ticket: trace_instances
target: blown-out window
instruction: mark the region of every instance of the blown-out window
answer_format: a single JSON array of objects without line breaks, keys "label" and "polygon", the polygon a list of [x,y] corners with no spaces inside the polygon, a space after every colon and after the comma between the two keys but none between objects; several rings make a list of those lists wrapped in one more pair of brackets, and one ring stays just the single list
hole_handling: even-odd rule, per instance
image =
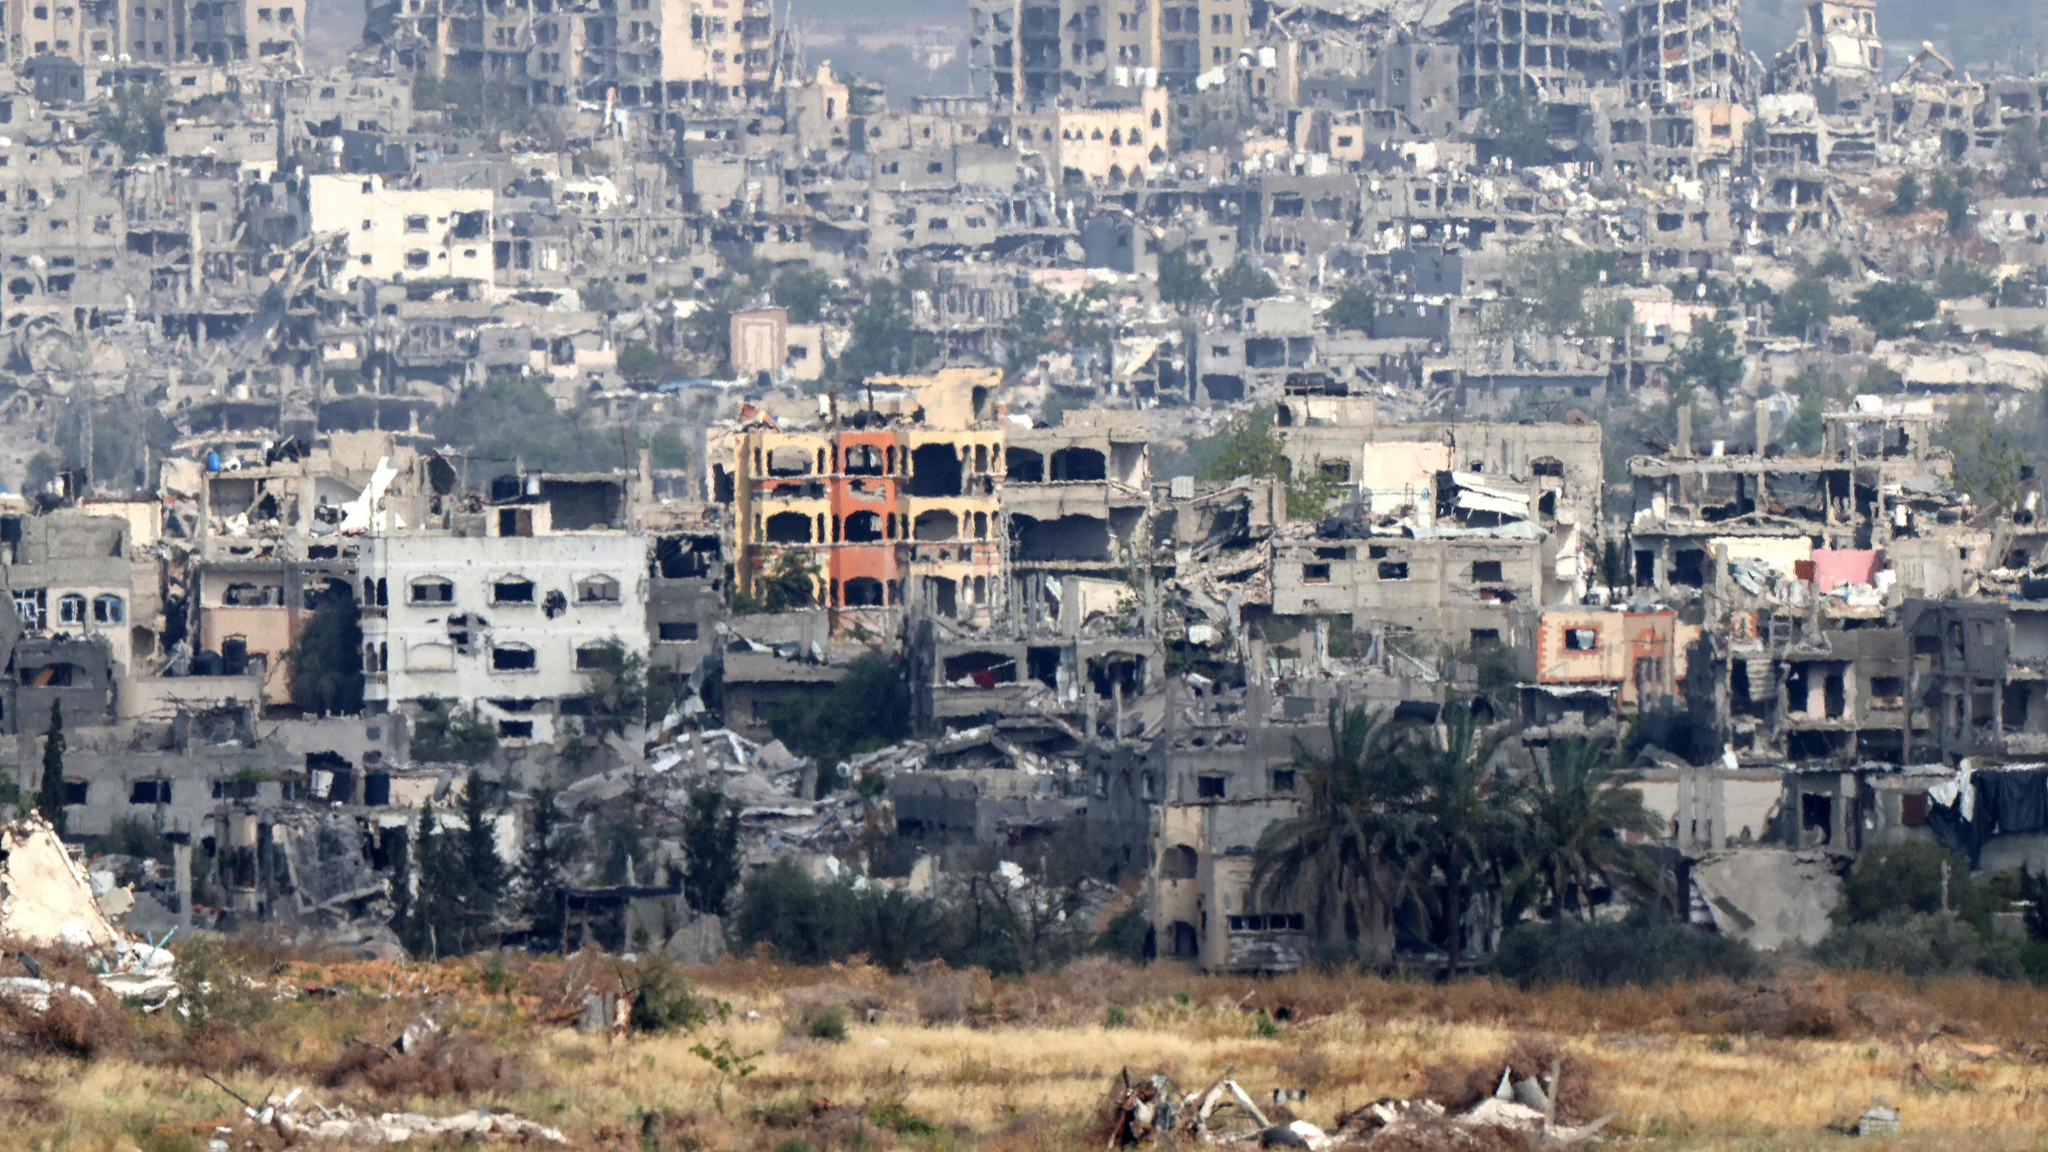
[{"label": "blown-out window", "polygon": [[577,599],[583,603],[614,603],[620,600],[620,584],[617,579],[608,575],[594,575],[580,580],[577,585]]},{"label": "blown-out window", "polygon": [[409,585],[409,602],[415,604],[448,604],[454,602],[454,586],[451,581],[435,576],[415,578]]}]

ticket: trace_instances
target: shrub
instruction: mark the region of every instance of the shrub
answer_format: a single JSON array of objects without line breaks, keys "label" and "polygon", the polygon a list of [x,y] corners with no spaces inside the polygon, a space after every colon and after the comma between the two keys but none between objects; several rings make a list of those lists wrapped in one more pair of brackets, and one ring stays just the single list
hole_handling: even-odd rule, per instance
[{"label": "shrub", "polygon": [[636,1031],[655,1033],[681,1029],[693,1029],[706,1022],[708,1015],[704,1002],[698,998],[677,963],[658,952],[640,961],[632,999],[631,1024]]},{"label": "shrub", "polygon": [[845,1006],[837,1003],[802,1006],[789,1021],[791,1034],[827,1043],[844,1043],[849,1037],[848,1015]]},{"label": "shrub", "polygon": [[1837,925],[1875,922],[1899,915],[1938,913],[1944,908],[1943,863],[1948,865],[1946,905],[1979,930],[1988,930],[1990,914],[2004,903],[1985,884],[1975,878],[1962,858],[1938,843],[1918,839],[1861,855],[1845,877],[1842,900],[1832,915]]},{"label": "shrub", "polygon": [[1641,910],[1620,922],[1585,924],[1562,922],[1517,925],[1506,933],[1493,962],[1496,972],[1524,986],[1547,983],[1571,983],[1596,986],[1650,985],[1709,976],[1744,978],[1756,972],[1760,961],[1746,942],[1657,920]]},{"label": "shrub", "polygon": [[937,1125],[928,1119],[908,1109],[907,1105],[900,1099],[878,1101],[870,1107],[868,1113],[869,1122],[876,1127],[903,1136],[935,1134],[939,1129]]},{"label": "shrub", "polygon": [[1990,946],[1964,919],[1952,912],[1894,914],[1878,920],[1840,925],[1814,949],[1816,958],[1830,967],[1887,971],[1913,978],[1973,974],[2012,979],[2023,974],[2019,960],[2012,953]]}]

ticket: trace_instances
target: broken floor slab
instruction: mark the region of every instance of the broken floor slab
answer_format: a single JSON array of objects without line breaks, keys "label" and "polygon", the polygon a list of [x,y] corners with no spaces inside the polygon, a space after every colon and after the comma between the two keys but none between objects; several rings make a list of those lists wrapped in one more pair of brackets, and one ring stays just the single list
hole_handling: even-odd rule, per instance
[{"label": "broken floor slab", "polygon": [[1779,950],[1789,945],[1810,946],[1818,943],[1831,929],[1830,915],[1841,899],[1841,882],[1823,853],[1754,848],[1709,855],[1694,866],[1693,881],[1710,911],[1717,928],[1762,950]]},{"label": "broken floor slab", "polygon": [[123,937],[104,914],[87,875],[49,823],[36,815],[0,827],[0,936],[41,947],[62,947],[84,951],[112,950]]}]

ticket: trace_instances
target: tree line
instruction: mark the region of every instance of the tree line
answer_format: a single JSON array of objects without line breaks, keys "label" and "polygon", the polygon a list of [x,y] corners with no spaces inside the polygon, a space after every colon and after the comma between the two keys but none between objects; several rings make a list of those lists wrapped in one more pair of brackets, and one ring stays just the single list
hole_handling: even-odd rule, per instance
[{"label": "tree line", "polygon": [[1614,893],[1653,903],[1666,897],[1655,858],[1631,838],[1655,837],[1663,827],[1632,786],[1638,781],[1610,741],[1581,737],[1553,742],[1546,756],[1521,763],[1505,749],[1506,727],[1488,726],[1468,703],[1453,700],[1434,724],[1397,720],[1359,708],[1331,712],[1328,751],[1297,743],[1294,760],[1306,793],[1298,816],[1270,825],[1256,846],[1255,885],[1264,900],[1301,907],[1323,946],[1367,960],[1371,952],[1390,953],[1397,930],[1419,935],[1443,955],[1445,972],[1455,972],[1476,943],[1473,922],[1511,924],[1533,912],[1549,919],[1585,920]]}]

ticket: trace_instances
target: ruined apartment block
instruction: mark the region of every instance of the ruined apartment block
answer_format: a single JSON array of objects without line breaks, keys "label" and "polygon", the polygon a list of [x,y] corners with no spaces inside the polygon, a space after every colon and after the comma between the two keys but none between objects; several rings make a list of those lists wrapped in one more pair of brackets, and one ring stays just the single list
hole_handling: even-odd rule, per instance
[{"label": "ruined apartment block", "polygon": [[764,574],[773,574],[784,556],[798,557],[817,603],[831,610],[834,633],[854,629],[876,636],[895,635],[911,598],[950,619],[986,620],[1002,590],[1003,528],[999,494],[1003,479],[1003,430],[990,419],[994,372],[950,370],[930,378],[874,378],[864,389],[873,406],[857,411],[828,410],[824,427],[814,431],[782,430],[776,420],[739,430],[732,439],[731,474],[713,476],[714,489],[733,504],[735,581],[741,594],[758,595]]},{"label": "ruined apartment block", "polygon": [[474,703],[507,741],[559,739],[563,717],[575,715],[583,703],[590,669],[600,666],[607,645],[644,658],[650,649],[647,620],[648,540],[644,534],[620,526],[617,485],[564,476],[547,492],[536,476],[530,494],[516,481],[505,498],[491,504],[465,534],[387,532],[364,540],[360,568],[367,701],[390,711],[436,699]]}]

